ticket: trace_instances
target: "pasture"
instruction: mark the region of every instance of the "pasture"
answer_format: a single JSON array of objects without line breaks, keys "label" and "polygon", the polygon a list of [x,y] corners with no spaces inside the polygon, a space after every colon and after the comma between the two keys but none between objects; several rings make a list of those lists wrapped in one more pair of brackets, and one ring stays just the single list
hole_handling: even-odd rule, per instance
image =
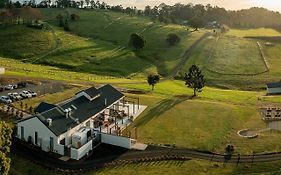
[{"label": "pasture", "polygon": [[[218,41],[216,36],[208,37],[195,48],[191,56],[185,65],[183,69],[179,72],[179,76],[183,76],[184,74],[192,64],[197,64],[202,70],[207,80],[207,84],[210,86],[226,89],[256,90],[265,90],[265,84],[269,82],[279,81],[281,73],[280,70],[280,66],[281,66],[279,53],[281,52],[281,44],[277,42],[272,46],[265,46],[266,40],[258,40],[243,38],[245,36],[252,34],[252,36],[271,36],[275,35],[279,37],[280,33],[271,29],[252,29],[246,30],[232,29],[227,33],[221,35]],[[266,69],[257,46],[256,42],[261,43],[261,48],[264,53],[269,66],[269,72],[264,72]],[[248,75],[250,74],[259,74],[257,75]]]}]

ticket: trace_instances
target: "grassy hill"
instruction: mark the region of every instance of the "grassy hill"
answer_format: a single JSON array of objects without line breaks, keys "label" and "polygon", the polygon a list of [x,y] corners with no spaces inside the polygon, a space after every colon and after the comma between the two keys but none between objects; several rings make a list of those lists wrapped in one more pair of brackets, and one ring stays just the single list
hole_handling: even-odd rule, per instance
[{"label": "grassy hill", "polygon": [[[0,33],[5,33],[1,38],[3,43],[7,41],[12,34],[6,32],[14,30],[13,28],[23,29],[27,34],[25,38],[19,37],[13,38],[13,42],[17,43],[22,42],[28,43],[30,51],[35,55],[27,55],[19,51],[25,47],[9,44],[8,49],[18,51],[17,59],[23,59],[28,62],[45,64],[75,71],[79,71],[101,75],[133,77],[137,77],[145,75],[151,72],[157,72],[163,76],[168,75],[178,63],[185,50],[191,46],[197,39],[203,35],[205,31],[200,31],[192,33],[186,30],[188,28],[177,25],[167,24],[152,21],[145,17],[137,17],[115,12],[100,10],[59,9],[41,9],[45,20],[49,22],[55,33],[52,39],[51,30],[39,31],[33,31],[36,29],[30,29],[23,26],[17,26],[12,28],[0,29]],[[57,14],[65,14],[67,10],[68,14],[75,13],[79,14],[80,20],[74,22],[70,22],[70,32],[63,31],[62,28],[57,27],[58,23],[56,19]],[[145,48],[141,51],[135,52],[128,46],[129,36],[133,33],[141,33],[145,38],[147,43]],[[166,41],[167,34],[172,32],[177,33],[181,38],[181,42],[176,46],[170,47]],[[48,49],[51,49],[50,44],[56,41],[56,36],[58,39],[58,47],[48,54],[44,55]],[[14,58],[16,56],[10,52],[6,52],[1,56]],[[34,37],[38,40],[42,38],[39,45],[34,44]],[[2,54],[5,48],[0,48]]]},{"label": "grassy hill", "polygon": [[51,33],[47,31],[30,28],[19,25],[17,26],[12,26],[2,29],[0,29],[0,56],[5,57],[11,57],[15,59],[29,59],[45,53],[49,51],[54,46],[55,42],[55,41]]}]

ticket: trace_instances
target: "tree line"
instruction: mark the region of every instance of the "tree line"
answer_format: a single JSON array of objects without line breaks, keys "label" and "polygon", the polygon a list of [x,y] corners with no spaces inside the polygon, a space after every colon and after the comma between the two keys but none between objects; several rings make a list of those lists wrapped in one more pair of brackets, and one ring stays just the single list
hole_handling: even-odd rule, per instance
[{"label": "tree line", "polygon": [[253,7],[253,8],[235,11],[231,11],[217,6],[197,4],[191,4],[193,3],[185,4],[177,3],[173,5],[168,5],[162,2],[160,5],[152,7],[147,5],[144,10],[137,9],[136,7],[126,7],[126,8],[121,5],[110,5],[104,2],[97,0],[82,0],[78,1],[68,0],[58,0],[54,1],[50,0],[44,0],[37,4],[33,0],[29,1],[25,1],[23,5],[18,1],[14,3],[10,1],[6,0],[1,0],[0,7],[9,6],[13,6],[17,7],[26,6],[46,8],[46,7],[61,8],[81,8],[102,9],[106,9],[114,11],[126,13],[132,15],[137,15],[150,17],[154,20],[159,20],[160,22],[171,23],[184,24],[189,25],[195,27],[205,27],[209,22],[216,21],[221,24],[225,24],[231,27],[248,28],[268,27],[276,29],[281,31],[281,14],[278,12],[271,11],[264,8]]},{"label": "tree line", "polygon": [[2,26],[6,26],[16,24],[26,24],[32,26],[38,23],[38,21],[42,19],[42,15],[40,11],[37,9],[33,8],[29,6],[25,6],[21,8],[8,8],[4,10],[0,13],[0,24],[2,24]]}]

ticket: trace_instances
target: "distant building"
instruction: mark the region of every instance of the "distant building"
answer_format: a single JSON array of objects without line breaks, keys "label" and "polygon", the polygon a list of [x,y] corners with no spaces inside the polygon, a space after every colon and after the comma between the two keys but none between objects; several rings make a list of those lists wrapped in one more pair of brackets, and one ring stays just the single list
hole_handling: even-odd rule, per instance
[{"label": "distant building", "polygon": [[5,72],[5,68],[1,68],[0,66],[0,74],[4,74]]},{"label": "distant building", "polygon": [[268,83],[267,86],[267,90],[268,94],[281,94],[281,82],[276,82],[278,83]]}]

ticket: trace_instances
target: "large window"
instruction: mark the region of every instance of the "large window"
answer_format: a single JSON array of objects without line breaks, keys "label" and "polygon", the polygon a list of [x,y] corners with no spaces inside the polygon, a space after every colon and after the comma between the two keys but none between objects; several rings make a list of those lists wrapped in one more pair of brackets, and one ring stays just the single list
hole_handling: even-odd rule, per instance
[{"label": "large window", "polygon": [[50,151],[53,151],[54,147],[54,141],[53,137],[50,137]]},{"label": "large window", "polygon": [[21,126],[21,139],[24,140],[24,128],[25,127]]},{"label": "large window", "polygon": [[38,134],[39,133],[35,132],[35,145],[38,145]]}]

